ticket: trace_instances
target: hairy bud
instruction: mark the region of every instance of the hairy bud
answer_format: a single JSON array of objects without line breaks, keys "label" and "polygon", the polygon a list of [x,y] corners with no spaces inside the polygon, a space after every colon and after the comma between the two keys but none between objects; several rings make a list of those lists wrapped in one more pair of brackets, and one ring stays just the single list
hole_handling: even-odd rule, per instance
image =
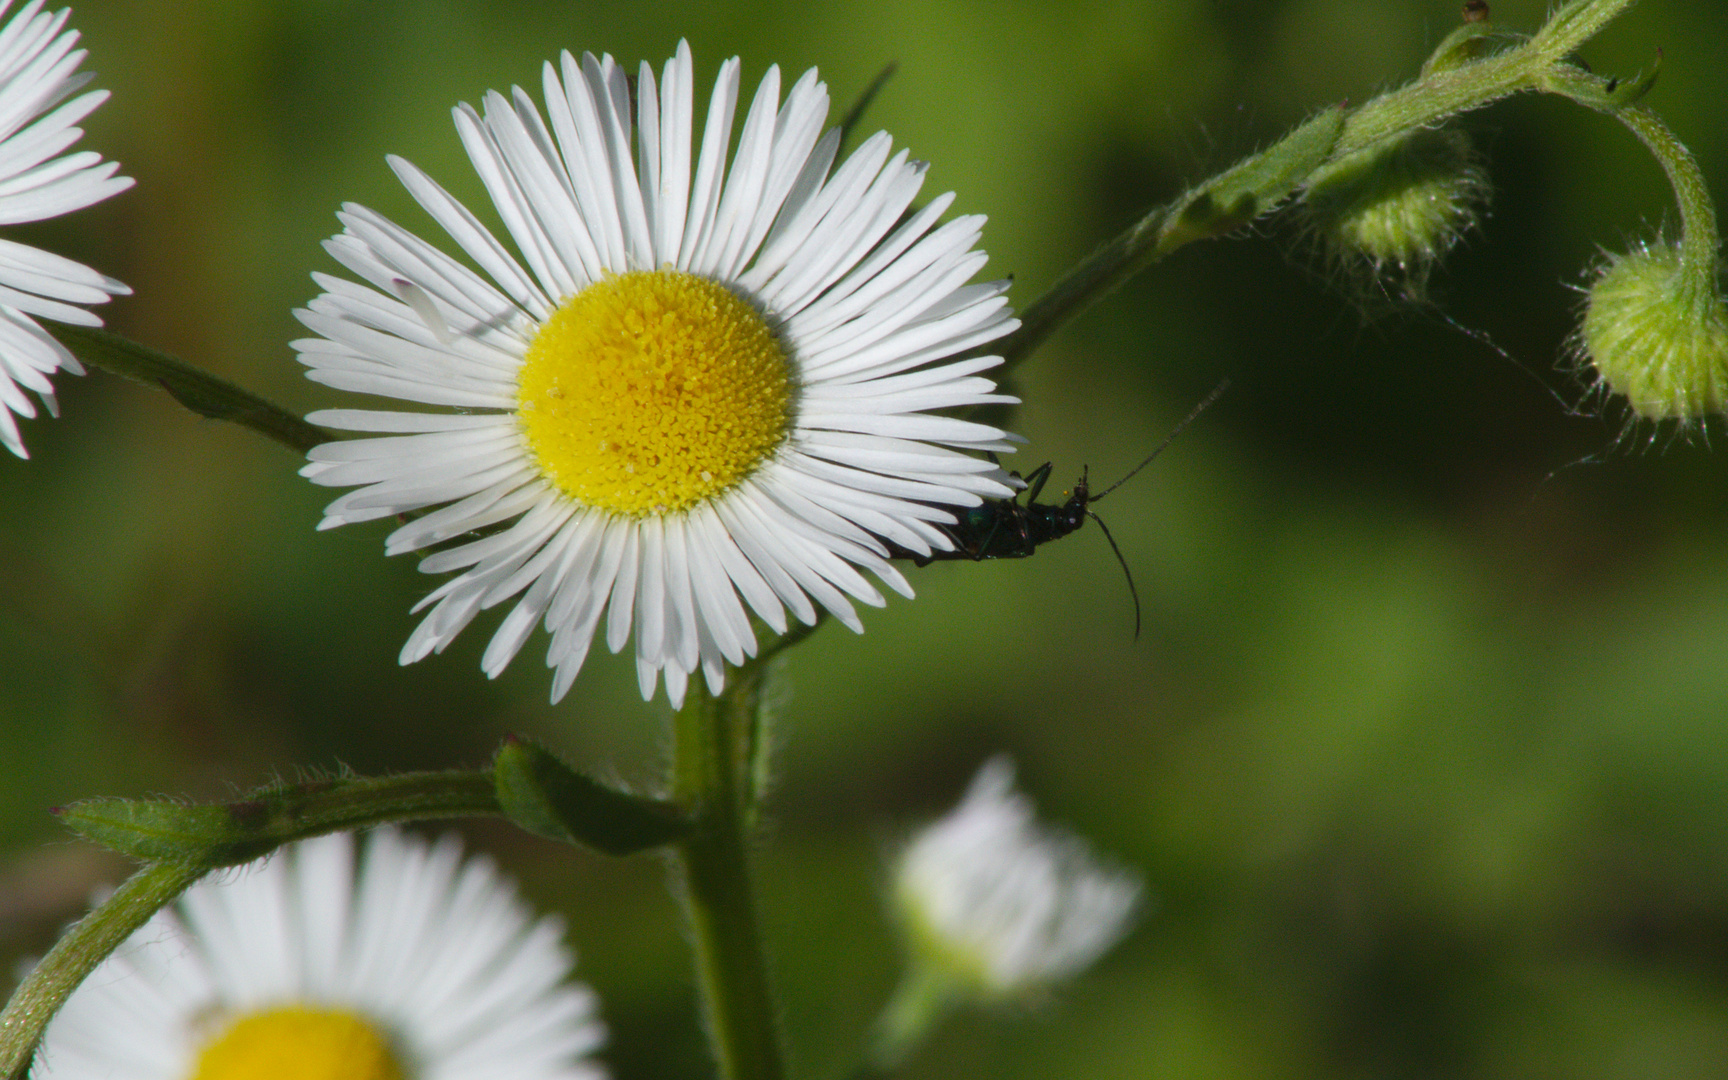
[{"label": "hairy bud", "polygon": [[1665,243],[1642,246],[1629,253],[1612,256],[1587,289],[1585,311],[1574,344],[1580,368],[1593,369],[1596,381],[1607,393],[1623,397],[1639,416],[1654,420],[1696,421],[1728,407],[1728,322],[1719,293],[1707,279],[1701,286],[1697,274],[1687,274],[1678,248]]},{"label": "hairy bud", "polygon": [[1422,299],[1430,269],[1475,226],[1490,189],[1467,134],[1454,130],[1423,130],[1346,156],[1315,172],[1303,201],[1309,228],[1334,267],[1356,277],[1395,285],[1404,298]]}]

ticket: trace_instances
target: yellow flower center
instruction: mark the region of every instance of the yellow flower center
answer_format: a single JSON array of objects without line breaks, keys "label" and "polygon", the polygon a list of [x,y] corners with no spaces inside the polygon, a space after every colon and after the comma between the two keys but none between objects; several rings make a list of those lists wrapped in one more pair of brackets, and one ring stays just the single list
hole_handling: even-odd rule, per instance
[{"label": "yellow flower center", "polygon": [[204,1046],[190,1080],[405,1080],[407,1074],[384,1034],[371,1023],[347,1011],[290,1006],[245,1015]]},{"label": "yellow flower center", "polygon": [[635,516],[681,511],[717,496],[745,479],[780,445],[791,423],[791,366],[769,326],[752,306],[721,284],[683,272],[662,270],[609,275],[568,298],[540,329],[528,347],[519,376],[518,413],[531,450],[545,476],[572,499],[620,514]]}]

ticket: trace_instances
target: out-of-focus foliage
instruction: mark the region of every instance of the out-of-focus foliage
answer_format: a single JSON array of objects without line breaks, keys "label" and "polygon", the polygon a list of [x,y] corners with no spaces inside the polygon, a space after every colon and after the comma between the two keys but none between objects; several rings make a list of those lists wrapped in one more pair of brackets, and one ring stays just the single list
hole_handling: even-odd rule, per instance
[{"label": "out-of-focus foliage", "polygon": [[[1157,898],[1128,942],[1045,1010],[953,1023],[911,1070],[926,1077],[1643,1077],[1709,1075],[1728,1059],[1728,458],[1702,441],[1615,446],[1621,421],[1570,414],[1579,391],[1556,369],[1588,262],[1673,218],[1659,171],[1623,129],[1558,100],[1522,98],[1466,119],[1496,189],[1486,223],[1428,282],[1436,304],[1372,321],[1291,240],[1201,243],[1154,269],[1059,334],[1019,375],[1023,464],[1113,480],[1223,375],[1235,388],[1153,467],[1101,507],[1137,575],[1148,627],[1137,645],[1122,574],[1094,528],[1017,563],[940,565],[912,574],[920,598],[868,614],[863,638],[831,626],[793,652],[761,886],[797,1073],[832,1076],[852,1055],[899,972],[882,900],[884,849],[956,798],[980,760],[1008,749],[1041,809],[1143,871]],[[842,0],[813,4],[412,0],[89,1],[74,12],[109,102],[87,125],[89,145],[122,162],[137,190],[27,234],[136,288],[103,312],[115,328],[304,410],[335,400],[301,378],[287,346],[341,201],[358,200],[432,235],[382,160],[400,152],[479,206],[447,110],[514,81],[538,89],[540,62],[566,47],[658,62],[686,35],[705,79],[734,52],[754,74],[820,65],[840,108],[890,59],[901,66],[868,118],[933,163],[929,191],[958,190],[957,212],[988,212],[985,245],[1021,305],[1138,212],[1325,106],[1403,81],[1459,17],[1453,0]],[[386,524],[314,534],[322,501],[285,450],[182,412],[165,396],[95,374],[61,381],[64,418],[29,424],[32,461],[0,460],[0,954],[38,951],[115,863],[62,840],[45,808],[95,794],[213,796],[306,766],[383,770],[481,764],[504,732],[532,733],[583,766],[647,780],[662,761],[664,704],[641,704],[628,663],[596,658],[557,711],[532,661],[487,684],[477,667],[483,632],[408,670],[394,660],[429,579],[381,553]],[[545,905],[563,910],[614,1033],[609,1057],[620,1080],[706,1076],[683,942],[655,861],[586,858],[499,826],[471,830]],[[1633,72],[1665,46],[1663,79],[1650,98],[1728,194],[1728,20],[1717,2],[1646,0],[1586,51],[1595,70]],[[1546,0],[1498,0],[1497,22],[1532,29]]]}]

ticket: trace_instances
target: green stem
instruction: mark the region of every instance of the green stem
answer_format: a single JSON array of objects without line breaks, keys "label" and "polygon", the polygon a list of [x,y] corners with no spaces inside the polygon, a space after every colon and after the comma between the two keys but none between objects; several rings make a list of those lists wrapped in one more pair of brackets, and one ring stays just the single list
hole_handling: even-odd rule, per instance
[{"label": "green stem", "polygon": [[[1574,68],[1567,58],[1635,0],[1576,0],[1558,10],[1537,34],[1515,47],[1476,59],[1435,65],[1410,84],[1379,96],[1344,116],[1341,129],[1328,135],[1326,112],[1318,115],[1279,142],[1196,187],[1167,206],[1157,207],[1068,272],[1045,294],[1025,308],[1019,329],[985,350],[1004,356],[1003,373],[1018,365],[1056,329],[1130,277],[1190,242],[1230,231],[1267,212],[1303,184],[1315,169],[1383,141],[1437,125],[1457,114],[1478,108],[1515,93],[1545,88],[1557,73]],[[1194,210],[1203,205],[1218,211],[1195,223]]]},{"label": "green stem", "polygon": [[162,907],[174,899],[207,871],[203,868],[174,864],[160,864],[140,869],[106,901],[72,927],[26,977],[0,1015],[0,1076],[13,1080],[24,1076],[50,1019],[83,979],[107,956]]},{"label": "green stem", "polygon": [[1703,175],[1694,156],[1657,115],[1646,106],[1635,105],[1615,112],[1616,117],[1633,131],[1660,163],[1674,191],[1681,215],[1680,263],[1684,295],[1688,303],[1713,305],[1717,303],[1719,274],[1718,254],[1719,238],[1715,208]]},{"label": "green stem", "polygon": [[1574,0],[1554,13],[1532,40],[1532,44],[1548,61],[1559,61],[1567,57],[1602,30],[1607,24],[1633,6],[1636,0]]},{"label": "green stem", "polygon": [[491,770],[408,774],[375,779],[345,778],[269,788],[228,804],[187,806],[167,800],[94,799],[76,803],[56,811],[64,823],[88,838],[148,863],[111,897],[69,930],[24,980],[0,1014],[0,1078],[21,1077],[50,1018],[88,973],[158,910],[212,869],[251,861],[288,842],[327,833],[399,821],[500,814]]},{"label": "green stem", "polygon": [[1344,157],[1383,140],[1437,124],[1456,114],[1480,108],[1501,98],[1540,87],[1545,77],[1636,0],[1590,0],[1573,4],[1558,11],[1539,32],[1520,46],[1460,65],[1439,70],[1405,86],[1376,97],[1351,114],[1334,151],[1334,157]]},{"label": "green stem", "polygon": [[257,432],[303,454],[318,445],[339,437],[252,393],[171,356],[100,328],[55,324],[53,334],[87,365],[166,391],[184,407],[206,418],[233,422]]},{"label": "green stem", "polygon": [[1046,294],[1027,308],[1019,328],[997,345],[1008,369],[1022,360],[1056,328],[1140,270],[1194,240],[1224,234],[1245,225],[1283,202],[1329,157],[1343,127],[1344,111],[1336,107],[1324,110],[1271,146],[1189,191],[1167,206],[1156,208],[1068,273]]},{"label": "green stem", "polygon": [[887,1075],[904,1062],[913,1050],[923,1043],[956,1000],[953,982],[942,973],[927,965],[915,963],[875,1023],[867,1067],[857,1075]]},{"label": "green stem", "polygon": [[732,680],[722,697],[711,696],[698,674],[675,720],[674,797],[688,809],[694,826],[691,836],[678,845],[685,903],[695,949],[704,1016],[723,1080],[779,1080],[783,1075],[781,1040],[760,934],[749,862],[754,729],[759,665],[728,673]]},{"label": "green stem", "polygon": [[1173,206],[1156,208],[1074,267],[1021,313],[1021,326],[989,349],[1005,358],[1000,370],[1005,374],[1031,355],[1055,330],[1163,255],[1152,247],[1173,210]]}]

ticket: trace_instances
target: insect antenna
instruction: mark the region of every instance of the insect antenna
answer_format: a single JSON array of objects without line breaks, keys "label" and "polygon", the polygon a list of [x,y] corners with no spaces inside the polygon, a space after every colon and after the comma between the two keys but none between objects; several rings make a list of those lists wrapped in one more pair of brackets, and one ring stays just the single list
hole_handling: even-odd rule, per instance
[{"label": "insect antenna", "polygon": [[1096,522],[1108,541],[1124,572],[1134,606],[1135,620],[1134,640],[1137,641],[1141,632],[1141,607],[1136,588],[1130,569],[1118,545],[1103,520],[1089,509],[1086,515]]},{"label": "insect antenna", "polygon": [[1097,502],[1127,481],[1148,465],[1181,434],[1184,429],[1196,419],[1228,389],[1231,381],[1227,378],[1222,381],[1203,399],[1192,410],[1146,458],[1120,479],[1101,492],[1088,498],[1089,503]]}]

